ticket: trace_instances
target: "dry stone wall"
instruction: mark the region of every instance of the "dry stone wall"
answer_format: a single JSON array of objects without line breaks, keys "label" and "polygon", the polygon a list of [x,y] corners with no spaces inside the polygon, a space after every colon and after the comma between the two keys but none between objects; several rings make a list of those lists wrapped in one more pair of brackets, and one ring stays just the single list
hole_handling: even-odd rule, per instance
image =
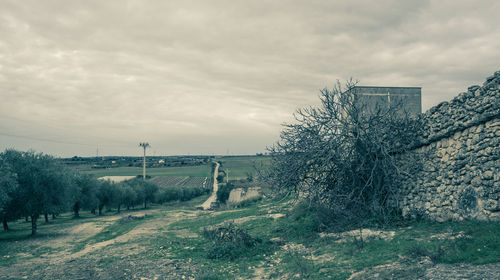
[{"label": "dry stone wall", "polygon": [[403,215],[408,216],[424,216],[438,221],[472,219],[500,221],[500,70],[486,80],[482,87],[478,86],[469,87],[468,91],[459,95],[450,102],[444,102],[428,110],[423,116],[424,128],[424,133],[419,141],[419,145],[414,147],[411,152],[424,158],[422,170],[418,172],[417,180],[405,186],[403,190],[403,197],[401,204]]}]

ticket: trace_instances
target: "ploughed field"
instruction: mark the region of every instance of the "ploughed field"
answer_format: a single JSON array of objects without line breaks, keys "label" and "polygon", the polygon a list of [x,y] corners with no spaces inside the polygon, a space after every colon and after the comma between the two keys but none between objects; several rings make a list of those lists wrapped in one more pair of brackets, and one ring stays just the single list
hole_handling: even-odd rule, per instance
[{"label": "ploughed field", "polygon": [[194,177],[184,176],[186,177],[178,176],[170,176],[168,177],[155,177],[149,180],[150,182],[155,183],[158,187],[162,188],[173,187],[200,187],[208,189],[212,188],[213,179],[209,177]]},{"label": "ploughed field", "polygon": [[[163,167],[147,168],[147,175],[156,177],[157,176],[178,176],[201,177],[205,177],[210,176],[211,165],[207,164],[205,165],[190,166],[174,167]],[[100,169],[93,169],[89,167],[87,168],[80,169],[80,172],[84,173],[91,174],[97,177],[110,176],[141,176],[143,171],[141,167],[120,167]]]}]

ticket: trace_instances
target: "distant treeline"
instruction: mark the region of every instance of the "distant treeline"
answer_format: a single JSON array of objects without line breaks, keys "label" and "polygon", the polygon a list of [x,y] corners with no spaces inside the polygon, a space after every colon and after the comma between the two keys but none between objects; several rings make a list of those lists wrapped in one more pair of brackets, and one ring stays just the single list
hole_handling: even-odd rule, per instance
[{"label": "distant treeline", "polygon": [[[81,157],[76,156],[69,158],[62,158],[58,160],[68,166],[73,167],[79,167],[86,166],[90,168],[103,168],[126,167],[142,167],[143,163],[143,157],[117,156],[91,157]],[[148,168],[161,167],[193,166],[207,164],[212,160],[213,156],[148,156],[146,159],[146,164]]]}]

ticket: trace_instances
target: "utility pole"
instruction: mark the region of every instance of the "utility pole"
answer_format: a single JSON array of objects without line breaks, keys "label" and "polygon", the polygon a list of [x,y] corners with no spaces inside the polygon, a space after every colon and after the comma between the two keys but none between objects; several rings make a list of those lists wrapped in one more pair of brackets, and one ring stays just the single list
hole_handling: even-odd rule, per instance
[{"label": "utility pole", "polygon": [[147,179],[146,178],[146,148],[150,147],[149,143],[145,142],[142,142],[138,145],[142,147],[143,147],[144,151],[143,162],[143,180]]}]

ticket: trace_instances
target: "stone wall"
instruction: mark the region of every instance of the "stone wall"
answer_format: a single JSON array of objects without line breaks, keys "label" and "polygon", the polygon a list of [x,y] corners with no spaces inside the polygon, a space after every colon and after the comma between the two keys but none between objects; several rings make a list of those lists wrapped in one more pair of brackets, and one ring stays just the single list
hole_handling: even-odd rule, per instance
[{"label": "stone wall", "polygon": [[414,216],[421,215],[438,221],[472,219],[500,221],[500,70],[486,80],[482,87],[476,86],[469,87],[468,91],[459,95],[450,102],[444,102],[428,110],[423,116],[424,132],[418,144],[410,153],[417,153],[424,158],[422,170],[418,172],[417,181],[407,185],[403,189],[402,209],[405,216]]},{"label": "stone wall", "polygon": [[242,188],[236,188],[232,190],[231,191],[227,202],[231,204],[237,204],[242,202],[246,200],[258,198],[262,196],[260,187],[251,187],[246,189]]}]

